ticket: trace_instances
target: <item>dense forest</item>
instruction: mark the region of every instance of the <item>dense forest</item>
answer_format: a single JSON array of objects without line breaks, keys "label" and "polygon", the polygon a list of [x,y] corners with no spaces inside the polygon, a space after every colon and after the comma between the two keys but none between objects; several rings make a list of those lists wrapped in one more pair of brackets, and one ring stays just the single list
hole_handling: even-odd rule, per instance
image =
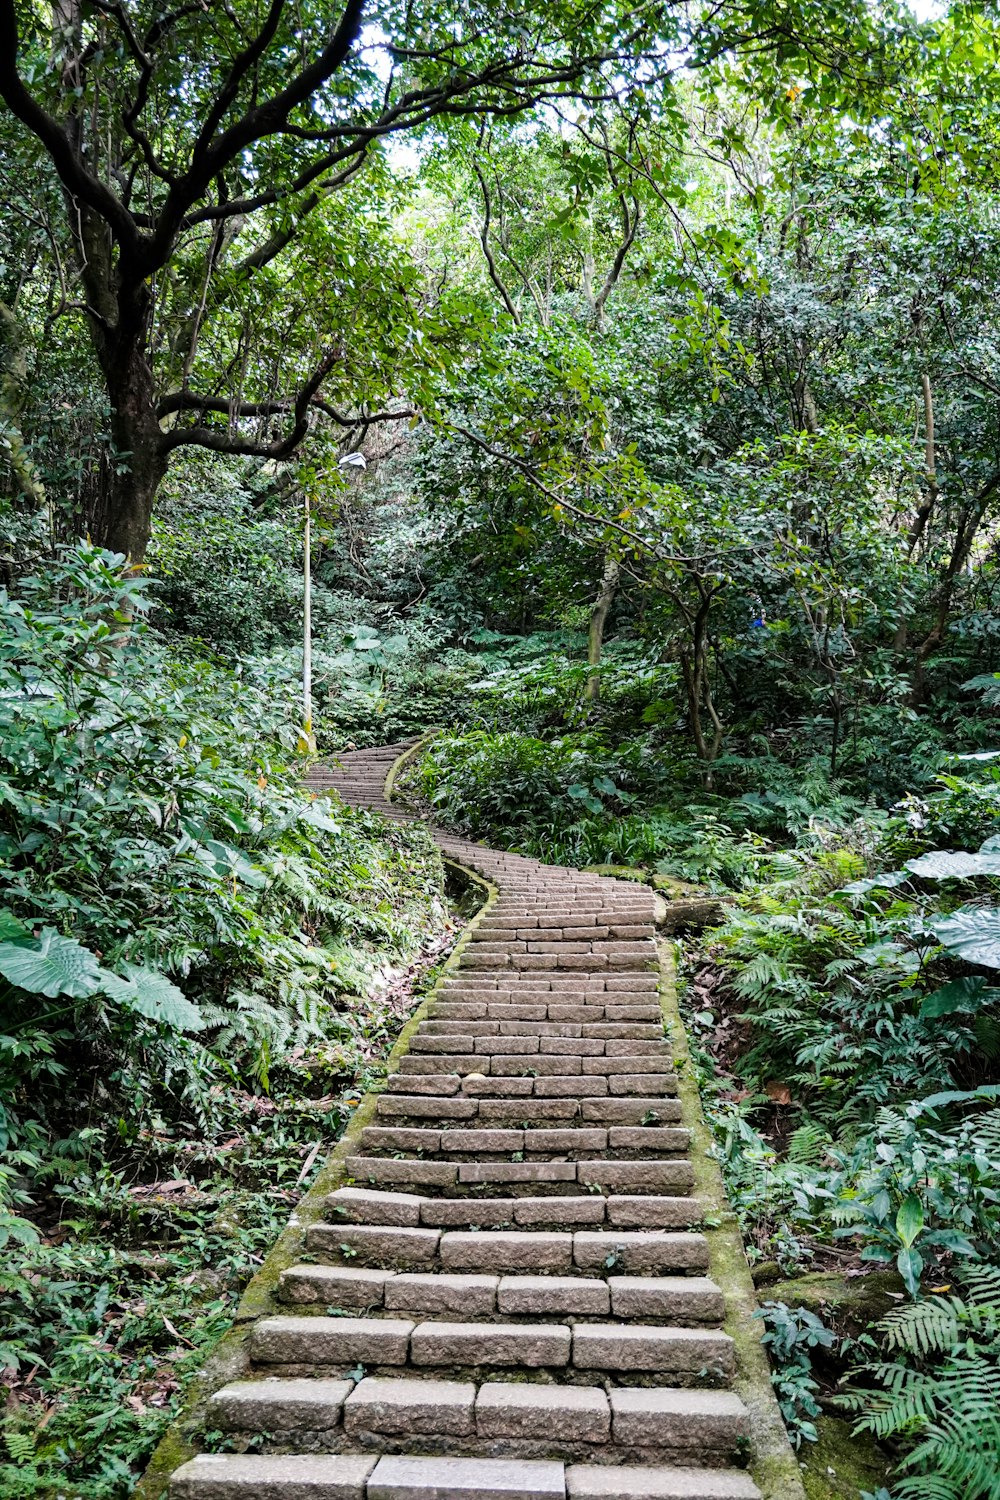
[{"label": "dense forest", "polygon": [[[815,1494],[881,1500],[996,1500],[1000,1495],[1000,611],[1000,17],[986,0],[912,9],[891,0],[720,0],[715,5],[538,0],[526,4],[179,0],[0,0],[0,1372],[7,1400],[2,1496],[115,1500],[126,1495],[235,1302],[464,921],[430,837],[301,790],[310,761],[438,729],[409,770],[404,794],[448,828],[564,866],[613,867],[710,912],[678,939],[678,970],[703,1101],[761,1295],[777,1393]],[[302,705],[305,576],[309,575],[311,700]]]}]

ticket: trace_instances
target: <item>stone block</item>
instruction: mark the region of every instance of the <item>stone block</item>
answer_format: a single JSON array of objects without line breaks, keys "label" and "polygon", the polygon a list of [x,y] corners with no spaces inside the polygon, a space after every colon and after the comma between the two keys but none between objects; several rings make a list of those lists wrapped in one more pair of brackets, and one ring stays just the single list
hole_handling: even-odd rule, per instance
[{"label": "stone block", "polygon": [[475,1275],[412,1273],[396,1275],[386,1287],[385,1306],[387,1311],[427,1315],[440,1313],[490,1316],[496,1309],[498,1279],[497,1275]]},{"label": "stone block", "polygon": [[399,1073],[404,1076],[415,1074],[464,1074],[481,1068],[482,1060],[472,1052],[463,1055],[447,1054],[438,1055],[405,1053],[400,1059]]},{"label": "stone block", "polygon": [[[677,1079],[673,1073],[654,1075],[643,1073],[625,1073],[609,1076],[609,1090],[612,1095],[628,1095],[644,1097],[655,1096],[676,1096],[678,1088]],[[615,1059],[606,1059],[612,1063]],[[631,1060],[625,1059],[626,1064]]]},{"label": "stone block", "polygon": [[534,1090],[534,1078],[530,1076],[497,1076],[471,1075],[462,1080],[462,1091],[469,1096],[502,1098],[523,1097],[531,1095]]},{"label": "stone block", "polygon": [[604,1041],[587,1037],[580,1038],[557,1036],[541,1036],[539,1050],[544,1054],[570,1056],[600,1056],[604,1054]]},{"label": "stone block", "polygon": [[524,1132],[524,1150],[531,1152],[544,1152],[561,1153],[571,1151],[588,1151],[603,1150],[607,1144],[607,1132],[602,1128],[577,1126],[562,1128],[531,1128]]},{"label": "stone block", "polygon": [[455,1184],[457,1171],[455,1163],[360,1156],[346,1157],[345,1168],[352,1178],[383,1184],[399,1183],[408,1185],[445,1187]]},{"label": "stone block", "polygon": [[611,1307],[615,1317],[646,1319],[672,1323],[719,1323],[725,1318],[725,1303],[720,1288],[707,1277],[690,1276],[670,1277],[641,1276],[637,1277],[611,1277],[608,1282],[611,1298]]},{"label": "stone block", "polygon": [[611,1307],[609,1290],[606,1282],[597,1278],[526,1275],[522,1276],[505,1276],[500,1279],[497,1295],[497,1310],[503,1314],[542,1315],[548,1316],[607,1315]]},{"label": "stone block", "polygon": [[631,1040],[642,1039],[663,1042],[664,1035],[662,1022],[645,1023],[635,1022],[611,1022],[603,1021],[584,1024],[582,1029],[583,1036],[607,1039],[627,1039]]},{"label": "stone block", "polygon": [[572,1332],[568,1326],[555,1324],[455,1323],[440,1321],[417,1324],[410,1338],[410,1358],[415,1366],[449,1366],[459,1368],[472,1368],[480,1366],[519,1368],[565,1367],[569,1362]]},{"label": "stone block", "polygon": [[533,1125],[542,1122],[573,1119],[580,1113],[580,1106],[576,1098],[561,1098],[502,1099],[483,1099],[479,1107],[479,1118],[485,1122],[514,1123]]},{"label": "stone block", "polygon": [[463,1184],[507,1183],[518,1182],[534,1183],[551,1182],[577,1182],[577,1165],[572,1162],[529,1161],[525,1162],[460,1162],[458,1169],[458,1183]]},{"label": "stone block", "polygon": [[599,1077],[587,1077],[561,1074],[536,1078],[534,1092],[537,1097],[572,1097],[580,1099],[606,1096],[608,1092],[607,1078]]},{"label": "stone block", "polygon": [[341,1187],[326,1197],[326,1210],[330,1217],[330,1222],[348,1222],[400,1227],[415,1227],[419,1225],[420,1207],[423,1200],[419,1195],[396,1193],[350,1187]]},{"label": "stone block", "polygon": [[[678,1271],[705,1271],[708,1267],[708,1246],[704,1236],[696,1233],[643,1231],[617,1231],[595,1232],[585,1230],[574,1233],[573,1260],[577,1268],[599,1274],[635,1274],[656,1275]],[[608,1257],[614,1257],[613,1265],[608,1265]]]},{"label": "stone block", "polygon": [[[267,1455],[201,1454],[175,1470],[170,1483],[170,1500],[246,1500],[249,1495],[255,1500],[366,1500],[366,1484],[377,1463],[376,1457],[349,1455]],[[562,1465],[551,1465],[558,1470],[562,1486]],[[560,1487],[559,1496],[564,1496],[564,1489]]]},{"label": "stone block", "polygon": [[747,1474],[734,1470],[695,1468],[570,1465],[565,1469],[566,1500],[762,1500],[760,1490]]},{"label": "stone block", "polygon": [[357,1257],[364,1265],[421,1266],[434,1261],[437,1254],[440,1231],[428,1228],[401,1228],[373,1225],[331,1224],[321,1222],[310,1225],[306,1232],[306,1244],[310,1251],[340,1256],[348,1260]]},{"label": "stone block", "polygon": [[620,1124],[642,1124],[644,1120],[649,1125],[660,1124],[668,1120],[677,1120],[681,1118],[681,1108],[678,1099],[644,1095],[630,1095],[626,1097],[616,1096],[595,1099],[581,1098],[581,1115],[584,1120],[598,1120],[609,1125]]},{"label": "stone block", "polygon": [[471,1383],[420,1379],[369,1377],[361,1380],[348,1399],[344,1409],[344,1427],[349,1436],[361,1433],[396,1435],[466,1436],[474,1431],[475,1388]]},{"label": "stone block", "polygon": [[[377,1098],[376,1111],[381,1118],[424,1118],[436,1120],[457,1119],[471,1119],[477,1114],[476,1100],[459,1097],[430,1097],[402,1094],[382,1094]],[[436,1081],[433,1075],[395,1075],[405,1077],[407,1084],[412,1078],[421,1085],[428,1080]],[[456,1090],[461,1086],[457,1077],[455,1077]]]},{"label": "stone block", "polygon": [[365,1152],[372,1151],[437,1152],[440,1148],[440,1131],[418,1127],[398,1127],[368,1126],[361,1131],[360,1146]]},{"label": "stone block", "polygon": [[442,1096],[454,1095],[459,1092],[461,1081],[457,1074],[438,1073],[434,1074],[409,1074],[395,1073],[388,1076],[385,1082],[385,1091],[390,1094],[422,1094]]},{"label": "stone block", "polygon": [[639,1192],[678,1193],[690,1189],[694,1182],[694,1171],[690,1161],[681,1159],[669,1160],[623,1160],[579,1161],[578,1166],[578,1180],[587,1185],[594,1185],[606,1190]]},{"label": "stone block", "polygon": [[[628,1056],[641,1059],[652,1056],[673,1057],[673,1048],[661,1038],[660,1040],[626,1039],[606,1038],[605,1043],[605,1055],[610,1056]],[[636,1062],[635,1067],[642,1067],[642,1062]]]},{"label": "stone block", "polygon": [[540,1054],[539,1053],[520,1056],[493,1056],[490,1060],[490,1071],[492,1076],[566,1076],[581,1072],[581,1058],[575,1055],[566,1055]]},{"label": "stone block", "polygon": [[339,1426],[343,1404],[355,1386],[353,1380],[319,1379],[269,1379],[234,1382],[213,1393],[208,1402],[207,1414],[209,1425],[225,1431],[285,1433],[294,1430],[331,1430]]},{"label": "stone block", "polygon": [[499,1273],[517,1271],[561,1272],[571,1270],[573,1250],[573,1236],[569,1233],[516,1231],[445,1232],[441,1238],[440,1255],[442,1268],[446,1270],[479,1271]]},{"label": "stone block", "polygon": [[363,1310],[384,1305],[384,1289],[386,1282],[392,1279],[394,1272],[380,1269],[332,1266],[313,1264],[299,1264],[283,1270],[279,1280],[276,1296],[285,1303],[321,1305]]},{"label": "stone block", "polygon": [[733,1393],[724,1391],[659,1388],[613,1388],[610,1393],[615,1442],[624,1445],[642,1445],[697,1452],[701,1461],[707,1455],[733,1457],[741,1441],[749,1437],[749,1417],[743,1402]]},{"label": "stone block", "polygon": [[313,1316],[307,1317],[280,1316],[259,1320],[250,1334],[251,1359],[264,1364],[331,1364],[350,1367],[360,1363],[371,1365],[401,1365],[406,1363],[410,1338],[415,1324],[409,1320]]},{"label": "stone block", "polygon": [[607,1220],[610,1226],[623,1229],[683,1230],[699,1222],[704,1214],[700,1200],[681,1196],[641,1195],[618,1196],[610,1195],[606,1200]]},{"label": "stone block", "polygon": [[715,1331],[674,1327],[609,1324],[576,1324],[573,1331],[573,1365],[581,1369],[643,1371],[691,1376],[707,1371],[719,1378],[732,1374],[734,1366],[733,1344],[728,1335]]},{"label": "stone block", "polygon": [[608,1399],[602,1389],[585,1386],[555,1386],[531,1383],[487,1383],[480,1388],[475,1407],[476,1432],[482,1438],[501,1438],[530,1440],[605,1443],[610,1440],[610,1415]]},{"label": "stone block", "polygon": [[526,1226],[542,1224],[549,1226],[555,1224],[573,1227],[595,1226],[605,1223],[605,1200],[598,1195],[553,1196],[525,1197],[512,1200],[514,1222],[520,1226]]},{"label": "stone block", "polygon": [[539,1053],[539,1038],[535,1036],[499,1036],[497,1037],[482,1037],[476,1038],[474,1051],[480,1055],[493,1055],[516,1056]]},{"label": "stone block", "polygon": [[410,1038],[410,1053],[457,1054],[473,1053],[476,1049],[476,1037],[470,1032],[460,1034],[453,1032],[440,1036],[419,1031]]},{"label": "stone block", "polygon": [[638,1151],[650,1154],[686,1152],[690,1147],[690,1132],[684,1128],[648,1126],[612,1126],[608,1133],[608,1146],[614,1150]]},{"label": "stone block", "polygon": [[641,1060],[630,1054],[587,1057],[582,1058],[582,1072],[587,1073],[599,1073],[607,1075],[619,1075],[643,1073],[648,1075],[667,1074],[674,1074],[674,1063],[672,1057],[648,1056],[643,1055]]},{"label": "stone block", "polygon": [[367,1500],[565,1500],[564,1467],[558,1462],[435,1457],[385,1456],[380,1459],[368,1483]]},{"label": "stone block", "polygon": [[525,1133],[519,1129],[484,1128],[480,1129],[456,1129],[442,1132],[440,1150],[448,1152],[503,1153],[523,1150]]},{"label": "stone block", "polygon": [[514,1224],[514,1200],[501,1198],[438,1198],[425,1200],[421,1213],[422,1223],[430,1226],[453,1227],[464,1227],[475,1225],[481,1228],[509,1225]]}]

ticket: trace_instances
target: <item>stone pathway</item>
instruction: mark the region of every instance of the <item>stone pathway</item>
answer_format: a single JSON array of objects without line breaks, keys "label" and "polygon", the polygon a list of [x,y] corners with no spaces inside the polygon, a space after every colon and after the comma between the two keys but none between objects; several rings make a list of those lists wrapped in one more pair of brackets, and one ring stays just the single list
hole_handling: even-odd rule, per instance
[{"label": "stone pathway", "polygon": [[[646,887],[554,867],[435,832],[444,854],[488,879],[498,890],[393,1073],[345,1169],[352,1182],[328,1196],[324,1221],[308,1226],[305,1259],[283,1271],[279,1293],[289,1312],[260,1319],[250,1333],[251,1378],[222,1387],[210,1399],[208,1427],[256,1440],[263,1452],[200,1455],[174,1473],[170,1500],[760,1500],[760,1490],[739,1465],[748,1455],[749,1413],[729,1387],[736,1363],[720,1289],[710,1278],[692,1167],[660,1008],[652,892]],[[407,818],[384,800],[385,776],[406,745],[343,756],[343,769],[312,777],[315,786],[334,786],[348,801]]]}]

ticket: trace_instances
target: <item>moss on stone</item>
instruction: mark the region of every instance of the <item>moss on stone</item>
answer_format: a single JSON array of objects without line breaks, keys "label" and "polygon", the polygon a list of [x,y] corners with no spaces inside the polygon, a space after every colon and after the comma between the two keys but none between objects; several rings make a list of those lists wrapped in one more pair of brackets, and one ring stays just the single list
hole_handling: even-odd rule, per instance
[{"label": "moss on stone", "polygon": [[706,898],[710,893],[705,887],[667,875],[654,874],[649,878],[649,882],[656,890],[661,892],[669,899],[683,899]]},{"label": "moss on stone", "polygon": [[868,1435],[852,1435],[850,1420],[824,1415],[817,1422],[819,1438],[816,1443],[804,1444],[799,1454],[805,1491],[808,1500],[857,1500],[862,1491],[875,1492],[887,1483],[889,1460]]},{"label": "moss on stone", "polygon": [[642,883],[646,883],[649,879],[648,872],[639,868],[610,864],[596,864],[582,867],[582,872]]},{"label": "moss on stone", "polygon": [[836,1272],[818,1272],[766,1284],[766,1300],[782,1302],[792,1307],[803,1307],[841,1325],[867,1326],[878,1321],[897,1305],[904,1290],[901,1278],[893,1271],[874,1271],[862,1276],[848,1277]]}]

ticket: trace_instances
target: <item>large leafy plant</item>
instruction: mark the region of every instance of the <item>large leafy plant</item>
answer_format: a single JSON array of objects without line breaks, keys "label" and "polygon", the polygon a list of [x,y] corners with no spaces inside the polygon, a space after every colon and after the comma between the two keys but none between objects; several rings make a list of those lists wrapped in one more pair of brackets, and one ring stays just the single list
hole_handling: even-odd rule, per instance
[{"label": "large leafy plant", "polygon": [[[122,560],[83,544],[67,552],[47,577],[23,580],[17,599],[0,594],[0,983],[6,987],[4,1036],[0,1040],[0,1107],[8,1139],[31,1144],[46,1106],[61,1112],[54,1085],[87,1058],[107,1103],[124,1086],[149,1109],[165,1089],[198,1095],[203,1109],[219,1055],[264,1083],[274,1060],[291,1043],[351,1029],[337,1013],[339,996],[360,990],[389,954],[413,947],[421,923],[433,925],[439,912],[440,868],[425,837],[301,794],[286,764],[293,717],[286,690],[271,682],[268,693],[209,662],[174,654],[145,625],[146,586],[123,570]],[[198,1033],[181,1045],[177,1032]]]}]

